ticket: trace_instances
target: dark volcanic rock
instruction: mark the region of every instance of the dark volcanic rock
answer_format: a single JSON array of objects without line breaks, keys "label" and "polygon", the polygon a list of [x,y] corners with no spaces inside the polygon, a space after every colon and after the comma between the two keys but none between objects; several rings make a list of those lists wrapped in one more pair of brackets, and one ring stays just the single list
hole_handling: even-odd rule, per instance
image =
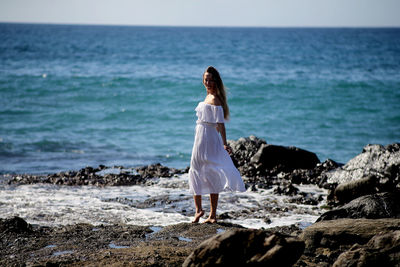
[{"label": "dark volcanic rock", "polygon": [[211,238],[205,241],[197,247],[189,257],[185,261],[183,266],[213,266],[217,265],[226,266],[243,266],[247,265],[256,266],[292,266],[301,255],[304,249],[304,243],[295,237],[282,235],[277,233],[273,234],[260,230],[239,229],[229,231]]},{"label": "dark volcanic rock", "polygon": [[176,174],[181,174],[187,172],[188,168],[182,170],[166,167],[159,164],[150,165],[136,168],[138,174],[134,174],[130,171],[126,171],[122,166],[118,167],[120,173],[111,173],[99,174],[99,172],[110,168],[100,165],[98,168],[88,167],[75,171],[62,172],[51,174],[46,176],[40,175],[15,175],[7,182],[10,184],[26,184],[45,183],[61,185],[79,186],[83,185],[106,186],[119,186],[145,184],[148,178],[159,177],[170,177]]},{"label": "dark volcanic rock", "polygon": [[130,185],[141,184],[145,182],[145,179],[138,175],[123,172],[117,173],[109,173],[102,175],[97,173],[107,168],[100,164],[99,168],[86,167],[78,171],[74,171],[62,172],[51,174],[45,176],[37,175],[39,176],[29,175],[16,175],[11,178],[8,182],[10,184],[26,184],[45,183],[61,185],[78,186],[84,185],[105,186],[115,186]]},{"label": "dark volcanic rock", "polygon": [[[324,221],[318,222],[304,229],[300,237],[305,243],[305,252],[294,266],[331,266],[337,260],[339,255],[348,250],[355,244],[363,245],[368,243],[376,234],[389,233],[400,230],[400,219],[387,219],[343,219]],[[357,266],[355,265],[341,265],[344,266]]]},{"label": "dark volcanic rock", "polygon": [[250,163],[250,160],[253,155],[257,153],[262,144],[266,144],[266,141],[251,135],[250,137],[240,138],[236,141],[232,140],[228,140],[228,144],[231,146],[232,150],[232,156],[231,154],[232,159],[242,175],[247,175],[245,176],[251,177],[256,175],[257,171],[253,164]]},{"label": "dark volcanic rock", "polygon": [[392,232],[375,235],[367,244],[363,245],[356,244],[349,250],[341,254],[335,262],[334,261],[333,267],[351,266],[363,267],[372,266],[400,266],[400,231],[394,231]]},{"label": "dark volcanic rock", "polygon": [[0,233],[27,233],[32,231],[32,226],[26,222],[26,221],[19,217],[12,217],[14,218],[6,219],[1,219],[0,217]]},{"label": "dark volcanic rock", "polygon": [[256,164],[260,164],[263,169],[272,169],[277,167],[281,171],[288,172],[297,169],[312,169],[320,162],[316,154],[296,147],[286,147],[274,145],[267,144],[263,144],[259,149],[255,155],[251,158],[251,162]]},{"label": "dark volcanic rock", "polygon": [[143,178],[164,177],[172,177],[173,175],[180,174],[187,172],[186,170],[180,170],[163,166],[159,163],[151,165],[145,166],[144,166],[136,168],[136,170],[141,177]]},{"label": "dark volcanic rock", "polygon": [[246,138],[241,138],[236,141],[229,140],[228,142],[232,148],[233,152],[231,156],[241,174],[245,179],[246,184],[251,187],[253,191],[256,190],[255,184],[259,188],[269,189],[273,185],[279,185],[284,180],[288,180],[294,184],[317,184],[329,189],[332,185],[326,185],[327,177],[323,174],[341,165],[331,160],[320,163],[319,159],[314,153],[295,147],[286,147],[267,144],[265,140],[252,136]]},{"label": "dark volcanic rock", "polygon": [[285,179],[290,181],[295,184],[315,184],[321,187],[328,189],[335,188],[336,184],[332,185],[327,183],[327,173],[343,165],[334,161],[328,158],[325,162],[319,163],[312,169],[297,169],[287,173],[283,175]]},{"label": "dark volcanic rock", "polygon": [[329,220],[333,220],[341,218],[368,218],[372,219],[381,218],[400,218],[400,192],[399,191],[389,193],[391,192],[380,193],[369,195],[363,196],[355,199],[343,206],[327,212],[320,216],[317,221]]},{"label": "dark volcanic rock", "polygon": [[135,175],[127,173],[122,172],[117,174],[115,173],[109,173],[102,175],[97,174],[101,169],[95,169],[91,167],[87,167],[82,169],[77,172],[63,172],[55,174],[48,175],[46,179],[42,182],[47,183],[65,185],[84,185],[107,186],[117,186],[130,185],[141,184],[145,182],[145,179],[139,175]]},{"label": "dark volcanic rock", "polygon": [[324,197],[320,196],[318,198],[313,196],[312,194],[303,192],[300,192],[299,195],[296,196],[288,200],[291,203],[301,204],[308,205],[318,205],[322,200],[323,202],[323,198]]},{"label": "dark volcanic rock", "polygon": [[299,191],[300,190],[291,183],[287,184],[282,184],[276,188],[274,189],[274,193],[277,194],[281,195],[282,194],[291,196],[296,195]]}]

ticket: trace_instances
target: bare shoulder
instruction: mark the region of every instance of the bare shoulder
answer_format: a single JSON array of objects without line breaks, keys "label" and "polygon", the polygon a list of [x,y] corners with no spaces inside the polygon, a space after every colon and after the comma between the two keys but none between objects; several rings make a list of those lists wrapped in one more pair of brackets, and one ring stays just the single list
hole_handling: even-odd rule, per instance
[{"label": "bare shoulder", "polygon": [[222,104],[218,97],[213,97],[209,99],[209,104],[215,105],[218,106],[222,105]]}]

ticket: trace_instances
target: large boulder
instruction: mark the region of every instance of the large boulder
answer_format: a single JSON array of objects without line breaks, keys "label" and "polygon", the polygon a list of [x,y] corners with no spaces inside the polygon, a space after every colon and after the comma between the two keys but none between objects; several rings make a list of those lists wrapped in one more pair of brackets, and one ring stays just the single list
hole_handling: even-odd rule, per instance
[{"label": "large boulder", "polygon": [[228,266],[243,266],[247,265],[256,266],[291,266],[296,262],[303,252],[304,248],[304,243],[297,238],[276,233],[272,234],[262,230],[240,229],[235,229],[213,237],[200,244],[188,257],[182,266],[213,266],[217,265]]},{"label": "large boulder", "polygon": [[332,183],[341,184],[369,177],[373,175],[378,179],[377,184],[381,191],[388,191],[393,190],[393,188],[400,187],[400,143],[395,143],[386,146],[378,145],[369,145],[365,146],[361,154],[358,155],[345,164],[343,167],[335,169],[328,174],[328,183]]},{"label": "large boulder", "polygon": [[305,243],[305,253],[315,253],[319,248],[334,249],[340,249],[341,247],[345,247],[349,248],[356,243],[361,244],[366,244],[374,235],[384,232],[390,232],[394,230],[400,230],[400,219],[382,218],[384,219],[342,219],[322,221],[316,223],[304,229],[300,237]]},{"label": "large boulder", "polygon": [[259,164],[265,169],[270,169],[277,168],[281,171],[288,172],[297,169],[313,169],[320,162],[316,154],[296,147],[288,147],[266,144],[262,144],[256,154],[251,158],[251,162],[255,164]]},{"label": "large boulder", "polygon": [[254,190],[258,188],[270,188],[274,185],[279,185],[283,182],[289,182],[295,184],[316,184],[327,189],[331,189],[337,186],[329,183],[328,185],[326,173],[343,165],[329,159],[322,163],[319,160],[316,154],[296,147],[288,147],[268,144],[265,140],[253,136],[241,138],[236,141],[232,140],[227,140],[232,149],[231,158],[241,174],[245,179],[246,184]]},{"label": "large boulder", "polygon": [[394,231],[400,230],[400,219],[384,218],[386,219],[343,219],[323,221],[318,222],[304,229],[300,236],[300,237],[305,243],[305,251],[295,266],[331,266],[338,259],[339,255],[348,250],[355,244],[363,245],[368,243],[371,238],[378,234],[386,233],[390,233]]},{"label": "large boulder", "polygon": [[340,184],[334,189],[333,193],[334,201],[339,204],[349,203],[348,202],[361,196],[375,193],[379,192],[377,183],[378,183],[376,176],[369,176],[367,177],[345,183]]},{"label": "large boulder", "polygon": [[355,244],[351,249],[341,254],[335,262],[334,261],[333,267],[345,267],[356,266],[360,267],[375,266],[400,266],[400,231],[394,231],[387,233],[379,234],[370,239],[368,243],[364,245]]},{"label": "large boulder", "polygon": [[333,220],[341,218],[367,218],[371,219],[384,218],[400,218],[400,192],[385,192],[383,193],[379,193],[363,196],[355,199],[343,206],[332,210],[325,213],[320,216],[317,221],[329,220]]}]

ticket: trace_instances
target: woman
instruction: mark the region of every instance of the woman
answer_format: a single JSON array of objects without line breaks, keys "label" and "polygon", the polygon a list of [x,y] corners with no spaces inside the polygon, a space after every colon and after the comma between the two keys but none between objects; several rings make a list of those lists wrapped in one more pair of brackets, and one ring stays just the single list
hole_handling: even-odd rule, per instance
[{"label": "woman", "polygon": [[206,194],[210,194],[211,209],[209,216],[204,222],[207,223],[216,223],[216,212],[218,201],[218,194],[223,191],[245,191],[245,187],[240,175],[233,163],[229,155],[232,151],[227,142],[224,121],[229,118],[229,109],[227,103],[225,88],[218,72],[214,67],[210,66],[205,71],[203,75],[203,83],[207,91],[207,95],[204,101],[199,103],[195,110],[198,118],[196,128],[195,140],[193,148],[189,173],[189,183],[190,191],[193,195],[195,204],[196,212],[193,223],[197,223],[204,214],[202,207],[202,195]]}]

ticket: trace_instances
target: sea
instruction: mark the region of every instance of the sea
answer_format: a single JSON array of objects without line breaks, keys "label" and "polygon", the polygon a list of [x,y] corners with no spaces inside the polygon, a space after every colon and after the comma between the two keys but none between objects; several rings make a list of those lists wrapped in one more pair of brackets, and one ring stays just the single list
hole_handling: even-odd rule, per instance
[{"label": "sea", "polygon": [[[233,140],[254,135],[271,144],[297,147],[316,153],[321,162],[329,158],[343,164],[360,153],[366,144],[387,144],[400,142],[400,28],[266,28],[226,27],[175,27],[21,24],[0,23],[0,176],[20,174],[46,174],[102,165],[130,168],[156,163],[160,163],[169,167],[182,168],[189,166],[196,118],[194,109],[206,95],[201,76],[208,65],[218,68],[228,92],[228,99],[231,115],[226,124],[227,138]],[[174,186],[156,185],[152,187],[102,188],[82,188],[41,185],[19,186],[1,185],[0,209],[2,216],[20,215],[32,223],[53,224],[55,210],[61,209],[59,216],[72,219],[60,219],[59,224],[67,224],[96,216],[88,223],[96,223],[114,218],[130,218],[128,215],[112,216],[112,207],[103,208],[105,199],[115,199],[119,194],[133,201],[144,201],[162,192],[166,195],[187,196],[187,176],[181,175]],[[188,210],[189,199],[173,212],[157,206],[158,210],[140,209],[153,215],[152,225],[190,220],[181,210]],[[244,195],[243,209],[261,201],[263,193],[272,196],[268,190],[249,199],[253,192]],[[120,202],[106,202],[129,212],[136,204],[127,205]],[[88,203],[99,210],[88,210],[85,217],[80,207]],[[260,228],[272,223],[250,222],[246,226]],[[140,223],[141,218],[149,218],[142,214],[131,218],[129,223]],[[306,222],[315,219],[315,210],[310,209]],[[314,194],[325,194],[317,189],[305,188]],[[278,218],[271,225],[283,223]],[[227,201],[226,210],[233,208]],[[169,215],[161,221],[156,218]]]}]

